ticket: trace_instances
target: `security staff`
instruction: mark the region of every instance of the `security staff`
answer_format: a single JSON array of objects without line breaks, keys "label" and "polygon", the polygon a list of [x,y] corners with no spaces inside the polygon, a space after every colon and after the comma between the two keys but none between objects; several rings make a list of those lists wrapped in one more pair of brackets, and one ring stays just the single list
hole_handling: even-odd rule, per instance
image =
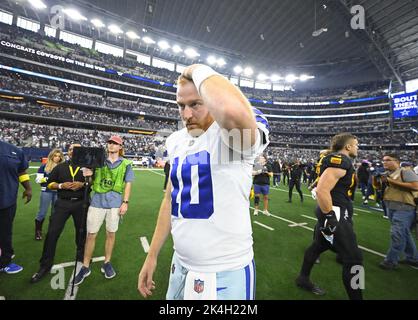
[{"label": "security staff", "polygon": [[23,193],[23,198],[27,198],[25,204],[31,200],[32,196],[32,191],[28,175],[26,171],[29,165],[22,151],[18,148],[0,140],[0,167],[2,171],[0,182],[0,272],[11,274],[18,273],[24,269],[20,266],[10,262],[14,253],[12,243],[12,232],[13,222],[16,212],[16,206],[19,183],[20,182],[25,189]]},{"label": "security staff", "polygon": [[[305,251],[304,259],[301,271],[296,281],[296,285],[315,294],[320,295],[325,293],[322,289],[312,283],[309,278],[313,265],[321,253],[329,249],[335,251],[342,260],[343,268],[343,282],[347,293],[350,299],[357,300],[362,300],[362,286],[355,281],[356,285],[352,285],[353,277],[358,276],[358,272],[361,272],[363,258],[357,243],[356,236],[354,232],[352,219],[353,213],[352,195],[355,184],[355,171],[351,159],[357,156],[358,148],[358,141],[356,137],[346,132],[333,137],[331,145],[332,153],[323,158],[317,189],[317,198],[318,206],[316,210],[317,222],[315,228],[313,244]],[[358,271],[353,273],[353,269]]]},{"label": "security staff", "polygon": [[80,167],[73,165],[71,160],[74,147],[80,147],[80,144],[72,144],[68,150],[68,154],[69,160],[56,166],[50,174],[48,182],[48,188],[58,191],[58,198],[55,204],[54,214],[50,218],[48,230],[44,244],[42,256],[40,260],[40,269],[32,277],[30,282],[33,283],[37,282],[47,274],[48,274],[53,264],[57,243],[60,236],[69,217],[72,215],[75,227],[77,252],[77,261],[82,261],[83,259],[86,229],[85,227],[86,221],[84,216],[85,214],[83,206],[85,190],[84,191],[85,180]]}]

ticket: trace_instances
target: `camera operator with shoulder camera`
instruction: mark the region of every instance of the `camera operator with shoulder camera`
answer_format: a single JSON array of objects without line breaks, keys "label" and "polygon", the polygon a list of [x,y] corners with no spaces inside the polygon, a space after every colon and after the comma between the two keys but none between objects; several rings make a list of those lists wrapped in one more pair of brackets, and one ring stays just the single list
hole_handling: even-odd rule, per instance
[{"label": "camera operator with shoulder camera", "polygon": [[[81,284],[87,276],[91,274],[90,264],[95,245],[97,235],[105,219],[106,221],[105,260],[100,270],[104,275],[106,279],[110,279],[117,275],[110,262],[115,242],[115,236],[120,221],[126,213],[128,209],[128,204],[131,191],[131,185],[134,179],[134,173],[132,167],[132,162],[124,158],[123,141],[120,136],[111,136],[107,142],[107,150],[108,154],[103,167],[95,168],[92,187],[94,192],[87,215],[87,236],[85,248],[83,265],[75,278],[75,285]],[[90,169],[84,169],[84,176],[92,176],[94,172]]]},{"label": "camera operator with shoulder camera", "polygon": [[[386,205],[388,216],[391,223],[391,243],[385,259],[378,265],[383,269],[390,270],[398,268],[398,263],[403,263],[418,267],[418,252],[410,231],[411,226],[415,219],[415,215],[416,205],[413,192],[418,190],[418,176],[411,170],[401,168],[399,156],[392,153],[384,156],[383,161],[383,165],[387,172],[387,175],[381,175],[382,182],[387,184],[384,193],[383,198]],[[401,262],[400,259],[403,253],[407,258]]]},{"label": "camera operator with shoulder camera", "polygon": [[[51,216],[40,262],[40,269],[32,277],[30,282],[35,283],[41,280],[44,276],[48,274],[52,267],[58,240],[62,232],[69,217],[73,217],[75,228],[77,252],[77,261],[83,261],[85,237],[85,229],[83,215],[83,207],[85,192],[85,180],[79,166],[73,165],[72,158],[74,148],[82,146],[79,144],[72,144],[68,150],[68,154],[69,160],[59,164],[51,171],[48,181],[48,188],[52,190],[57,190],[58,194],[58,198],[55,203],[54,212]],[[84,230],[84,234],[80,232],[80,230]]]}]

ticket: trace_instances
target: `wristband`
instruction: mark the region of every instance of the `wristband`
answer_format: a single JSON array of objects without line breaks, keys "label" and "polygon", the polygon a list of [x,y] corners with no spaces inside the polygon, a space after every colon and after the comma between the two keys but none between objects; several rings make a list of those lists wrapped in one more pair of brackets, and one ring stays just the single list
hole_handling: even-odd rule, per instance
[{"label": "wristband", "polygon": [[198,91],[198,92],[200,96],[200,87],[203,82],[210,77],[214,75],[219,75],[219,73],[218,73],[208,66],[204,65],[202,65],[197,67],[193,70],[192,77],[193,81]]},{"label": "wristband", "polygon": [[58,185],[58,189],[62,189],[62,183],[61,183],[59,184]]},{"label": "wristband", "polygon": [[22,174],[24,175],[20,175],[19,178],[19,182],[22,183],[26,181],[30,180],[30,178],[28,174]]}]

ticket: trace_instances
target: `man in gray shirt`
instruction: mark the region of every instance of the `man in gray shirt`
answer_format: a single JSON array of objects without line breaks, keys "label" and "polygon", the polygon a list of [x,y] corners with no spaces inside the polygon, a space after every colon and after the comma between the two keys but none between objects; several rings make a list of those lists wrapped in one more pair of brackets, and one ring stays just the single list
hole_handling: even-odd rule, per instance
[{"label": "man in gray shirt", "polygon": [[[411,226],[415,219],[416,209],[415,198],[413,193],[418,190],[418,176],[411,170],[401,168],[399,156],[391,153],[387,154],[383,157],[383,165],[386,170],[387,175],[382,177],[382,183],[387,185],[383,198],[385,202],[389,219],[391,223],[391,243],[385,259],[379,264],[382,269],[390,270],[397,268],[399,262],[418,267],[418,252],[410,231]],[[401,254],[405,254],[407,259],[400,261]]]}]

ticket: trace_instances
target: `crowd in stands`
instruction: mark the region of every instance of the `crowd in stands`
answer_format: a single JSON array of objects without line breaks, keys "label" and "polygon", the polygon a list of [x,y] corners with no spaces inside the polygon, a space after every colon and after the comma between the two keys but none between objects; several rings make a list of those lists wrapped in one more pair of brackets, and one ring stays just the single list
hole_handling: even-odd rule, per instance
[{"label": "crowd in stands", "polygon": [[0,76],[0,89],[9,90],[14,92],[43,97],[68,102],[105,108],[117,109],[125,111],[130,111],[140,113],[156,115],[177,119],[179,116],[177,105],[166,103],[162,105],[155,105],[138,100],[136,101],[125,100],[94,94],[84,92],[69,90],[65,88],[48,86],[32,83],[31,82],[3,76]]},{"label": "crowd in stands", "polygon": [[[395,133],[389,134],[389,132],[380,134],[372,135],[359,135],[359,143],[362,145],[368,145],[381,146],[389,144],[391,145],[394,144],[400,145],[408,143],[418,143],[418,135],[412,131],[410,132],[405,132]],[[276,134],[274,133],[270,135],[270,140],[273,142],[277,142],[289,144],[303,144],[322,145],[326,145],[330,142],[331,135],[325,135],[321,136],[317,135],[305,135],[297,134],[289,132],[289,134]],[[355,134],[356,132],[349,131]]]},{"label": "crowd in stands", "polygon": [[[0,124],[3,129],[0,133],[0,140],[8,142],[19,147],[54,148],[60,148],[66,151],[71,143],[79,142],[86,147],[92,147],[105,146],[107,139],[115,132],[108,132],[92,130],[76,129],[62,127],[41,125],[28,124],[19,122],[0,120]],[[155,154],[159,148],[164,145],[165,141],[163,137],[117,133],[123,137],[125,150],[127,154]]]},{"label": "crowd in stands", "polygon": [[164,130],[172,132],[177,130],[178,128],[177,122],[156,120],[157,121],[149,120],[145,121],[145,120],[137,118],[108,113],[101,113],[93,111],[85,111],[69,108],[50,106],[45,106],[34,103],[25,102],[21,103],[0,102],[0,110],[2,111],[19,113],[50,118],[56,118],[80,121],[105,124],[134,128],[150,129],[157,130]]},{"label": "crowd in stands", "polygon": [[[179,73],[165,69],[151,66],[129,59],[101,53],[94,50],[83,48],[78,45],[69,43],[53,38],[42,36],[38,33],[33,32],[16,27],[2,24],[2,31],[0,38],[22,44],[22,45],[35,44],[41,49],[45,51],[51,51],[56,54],[60,54],[73,59],[110,68],[124,73],[139,74],[144,77],[167,83],[174,83],[178,77]],[[276,100],[291,99],[294,101],[324,100],[322,101],[344,99],[374,95],[385,95],[384,90],[388,88],[388,84],[385,80],[380,82],[366,83],[355,86],[331,89],[312,89],[277,91],[256,89],[244,87],[240,88],[251,98],[262,100]]]}]

